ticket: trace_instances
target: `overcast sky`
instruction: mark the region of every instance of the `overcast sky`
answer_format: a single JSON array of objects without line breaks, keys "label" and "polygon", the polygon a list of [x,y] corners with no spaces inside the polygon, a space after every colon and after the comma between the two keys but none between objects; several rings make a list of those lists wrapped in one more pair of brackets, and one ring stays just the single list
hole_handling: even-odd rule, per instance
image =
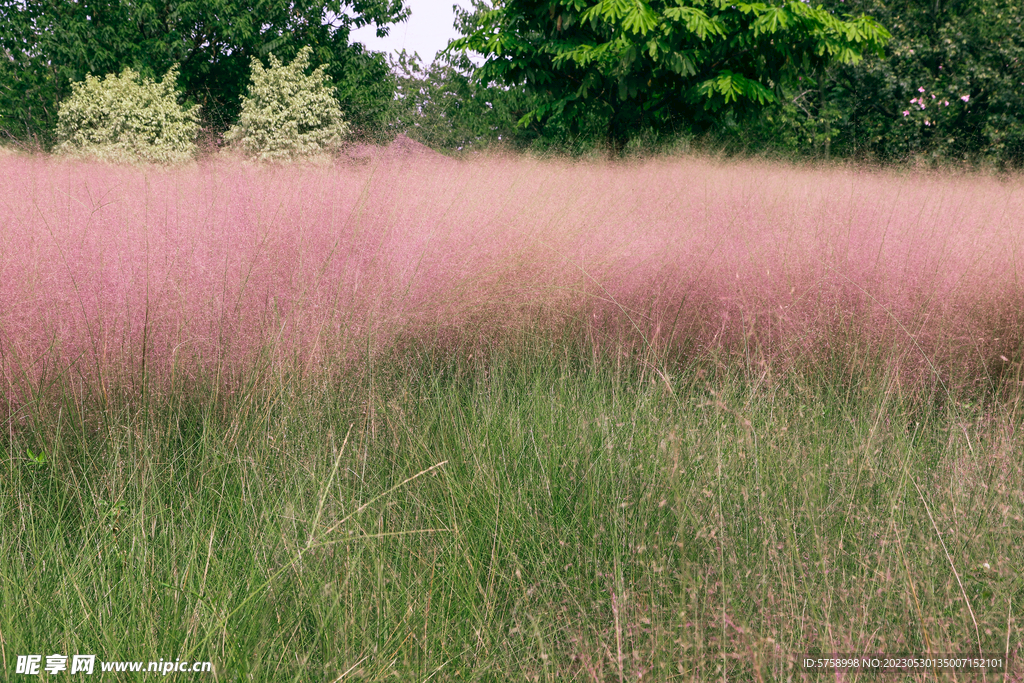
[{"label": "overcast sky", "polygon": [[376,27],[371,25],[352,32],[349,42],[361,42],[368,50],[395,53],[403,48],[410,53],[417,52],[425,63],[430,63],[438,51],[445,48],[449,40],[460,36],[454,26],[453,3],[465,8],[471,8],[471,3],[467,0],[405,0],[405,6],[412,11],[410,18],[404,22],[390,26],[389,35],[385,38],[377,38],[375,34]]}]

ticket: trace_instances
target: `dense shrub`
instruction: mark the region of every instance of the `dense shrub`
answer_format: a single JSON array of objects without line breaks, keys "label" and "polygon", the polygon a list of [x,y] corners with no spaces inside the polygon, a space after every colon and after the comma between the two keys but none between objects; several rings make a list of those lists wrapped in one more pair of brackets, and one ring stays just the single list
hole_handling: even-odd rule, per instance
[{"label": "dense shrub", "polygon": [[72,94],[59,108],[57,132],[59,153],[87,155],[114,161],[138,161],[171,162],[187,160],[195,153],[195,139],[199,129],[198,107],[184,108],[178,103],[175,88],[178,68],[172,67],[160,83],[143,77],[128,67],[119,75],[109,74],[102,79],[89,75],[84,82],[72,84]]},{"label": "dense shrub", "polygon": [[262,160],[278,160],[327,152],[337,147],[348,132],[335,91],[322,65],[306,76],[312,51],[308,46],[302,49],[289,66],[282,65],[275,56],[270,55],[270,67],[265,69],[257,58],[252,61],[252,80],[248,95],[243,97],[241,114],[238,124],[231,129],[226,137],[230,141],[240,142],[245,152]]},{"label": "dense shrub", "polygon": [[823,0],[824,7],[837,15],[848,12],[869,14],[890,30],[893,36],[883,57],[870,55],[858,64],[836,66],[779,93],[779,103],[766,109],[760,120],[752,122],[723,122],[716,133],[742,147],[780,149],[794,153],[862,157],[889,161],[980,162],[1020,167],[1024,162],[1024,7],[1018,0]]}]

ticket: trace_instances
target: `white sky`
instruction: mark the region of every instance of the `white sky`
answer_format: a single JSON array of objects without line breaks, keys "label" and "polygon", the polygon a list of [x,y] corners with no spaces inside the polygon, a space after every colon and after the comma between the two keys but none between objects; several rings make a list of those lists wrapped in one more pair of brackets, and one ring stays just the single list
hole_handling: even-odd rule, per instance
[{"label": "white sky", "polygon": [[468,0],[405,0],[404,5],[411,10],[411,17],[404,22],[390,26],[388,38],[378,38],[375,34],[376,28],[373,24],[351,32],[350,42],[361,42],[368,50],[394,53],[403,48],[410,53],[417,52],[427,65],[432,61],[437,52],[445,48],[449,40],[459,37],[458,31],[453,27],[455,17],[452,7],[454,3],[471,10],[472,6]]}]

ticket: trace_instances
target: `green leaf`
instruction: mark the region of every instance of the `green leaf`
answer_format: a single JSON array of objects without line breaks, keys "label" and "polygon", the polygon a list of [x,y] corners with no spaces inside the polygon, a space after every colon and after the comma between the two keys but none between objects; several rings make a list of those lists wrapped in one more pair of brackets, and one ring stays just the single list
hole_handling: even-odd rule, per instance
[{"label": "green leaf", "polygon": [[632,6],[629,12],[623,18],[623,28],[627,31],[644,35],[658,27],[660,16],[655,12],[642,0],[633,0]]},{"label": "green leaf", "polygon": [[[541,130],[605,129],[610,136],[627,135],[650,122],[704,129],[719,118],[714,112],[724,107],[737,115],[752,114],[776,101],[776,89],[803,76],[810,78],[821,69],[853,59],[877,45],[863,41],[871,20],[841,18],[796,0],[773,2],[738,2],[730,0],[561,0],[555,5],[539,5],[533,0],[502,0],[492,11],[480,8],[466,25],[466,39],[452,45],[481,52],[486,60],[479,78],[493,78],[508,87],[521,87],[539,103],[529,109],[529,123]],[[563,18],[560,31],[553,28],[555,14],[574,18],[571,29]]]},{"label": "green leaf", "polygon": [[691,7],[673,7],[664,11],[665,17],[674,21],[683,23],[687,31],[695,34],[703,41],[711,37],[726,37],[726,29],[722,23],[711,18],[704,11]]}]

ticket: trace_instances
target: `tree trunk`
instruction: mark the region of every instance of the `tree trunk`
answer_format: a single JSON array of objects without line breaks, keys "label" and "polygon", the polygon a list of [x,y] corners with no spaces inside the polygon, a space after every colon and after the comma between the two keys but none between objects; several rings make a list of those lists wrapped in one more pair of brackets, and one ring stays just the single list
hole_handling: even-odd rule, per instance
[{"label": "tree trunk", "polygon": [[819,70],[819,85],[820,99],[819,112],[824,124],[825,139],[824,140],[824,158],[828,162],[830,154],[831,130],[831,124],[827,117],[826,108],[825,81],[825,70],[823,68]]},{"label": "tree trunk", "polygon": [[613,112],[609,119],[607,133],[607,142],[609,149],[609,154],[610,158],[616,158],[621,157],[628,140],[630,128],[628,118],[628,114],[620,101],[614,99]]}]

